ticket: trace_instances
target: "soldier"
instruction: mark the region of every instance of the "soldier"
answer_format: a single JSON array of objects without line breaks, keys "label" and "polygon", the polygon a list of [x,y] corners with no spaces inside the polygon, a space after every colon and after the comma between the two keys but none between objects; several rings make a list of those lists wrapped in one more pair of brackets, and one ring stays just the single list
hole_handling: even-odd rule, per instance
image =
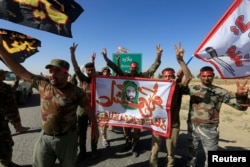
[{"label": "soldier", "polygon": [[[78,45],[74,43],[73,44],[70,48],[71,59],[74,70],[77,77],[80,83],[79,84],[80,88],[86,92],[90,105],[91,95],[91,84],[92,76],[96,74],[95,66],[94,63],[96,55],[97,54],[93,53],[91,62],[86,63],[82,70],[79,67],[75,57],[75,51]],[[80,151],[78,155],[78,162],[82,160],[82,159],[86,157],[86,141],[87,135],[86,137],[88,126],[88,120],[89,122],[88,116],[82,107],[79,106],[77,110],[78,124],[79,141],[79,145]],[[91,143],[92,157],[94,159],[98,157],[97,150],[97,141],[91,139]],[[92,111],[90,111],[94,114],[96,112]]]},{"label": "soldier", "polygon": [[2,36],[0,34],[0,57],[12,71],[22,78],[32,83],[34,87],[39,91],[40,97],[40,103],[42,115],[42,130],[39,138],[35,145],[34,152],[33,167],[43,167],[54,166],[57,158],[62,167],[72,167],[76,166],[77,156],[77,121],[76,110],[79,105],[87,112],[88,116],[92,123],[93,129],[92,134],[92,139],[96,141],[98,140],[99,134],[96,118],[92,111],[88,98],[83,90],[67,81],[69,68],[69,64],[66,60],[56,59],[51,60],[50,64],[46,65],[45,68],[48,69],[48,79],[41,76],[33,74],[24,68],[21,64],[17,63],[5,49],[3,46]]},{"label": "soldier", "polygon": [[[139,77],[149,78],[153,77],[153,75],[160,65],[161,63],[161,58],[163,50],[162,49],[159,44],[158,46],[157,44],[156,49],[157,55],[155,61],[147,71],[140,73],[138,71],[138,63],[136,62],[131,62],[130,67],[130,73],[125,72],[123,71],[114,63],[107,57],[107,50],[105,49],[103,49],[102,53],[105,60],[108,66],[119,76]],[[126,141],[123,149],[121,150],[124,151],[129,151],[132,147],[132,153],[133,157],[138,157],[139,153],[139,144],[140,132],[142,130],[134,128],[134,134],[132,134],[131,130],[133,129],[131,128],[124,127],[124,136]]]},{"label": "soldier", "polygon": [[3,82],[5,75],[6,71],[0,69],[0,140],[0,165],[1,167],[5,167],[18,166],[12,162],[12,148],[14,144],[12,138],[10,129],[8,125],[9,122],[13,125],[17,132],[22,132],[23,128],[21,124],[21,121],[18,109],[15,98],[15,96],[12,90],[11,86]]},{"label": "soldier", "polygon": [[[18,127],[18,130],[17,127],[13,124],[11,123],[13,122],[10,122],[14,127],[16,131],[16,132],[21,133],[23,133],[30,129],[31,128],[22,126],[22,124],[20,120],[21,127]],[[20,77],[16,76],[15,80],[14,85],[10,85],[14,95],[14,97],[16,97],[15,95],[15,91],[17,88],[19,84],[19,81]],[[2,71],[4,70],[0,69],[1,72],[0,77],[0,82],[3,82],[6,76],[7,71]],[[18,111],[19,113],[18,107],[19,106],[16,106]],[[16,98],[15,99],[16,101]]]},{"label": "soldier", "polygon": [[237,88],[237,92],[235,93],[229,91],[223,88],[217,86],[213,84],[213,80],[215,75],[212,67],[208,66],[205,66],[200,69],[199,77],[202,84],[196,85],[190,85],[185,94],[190,94],[190,104],[187,123],[188,123],[188,135],[190,140],[188,140],[189,154],[188,152],[189,157],[187,165],[192,167],[196,166],[196,161],[200,143],[205,154],[206,159],[204,167],[208,167],[207,161],[208,155],[208,151],[216,151],[218,147],[219,135],[219,115],[222,104],[224,103],[238,110],[243,111],[247,110],[247,106],[244,104],[249,103],[248,94],[249,88],[246,86],[247,82],[246,80],[243,84],[236,82]]},{"label": "soldier", "polygon": [[[175,163],[175,154],[176,146],[178,139],[180,128],[180,120],[179,113],[180,111],[183,92],[187,87],[188,89],[188,85],[192,78],[192,75],[189,69],[185,63],[183,59],[184,54],[184,50],[185,49],[181,48],[181,42],[178,47],[175,44],[176,58],[181,67],[181,70],[177,73],[177,77],[175,76],[175,72],[173,68],[167,68],[163,69],[161,75],[163,80],[172,81],[172,82],[177,81],[174,94],[172,98],[171,111],[171,134],[170,138],[165,139],[167,156],[166,154],[166,167],[173,167]],[[150,167],[158,167],[158,153],[160,150],[162,143],[162,139],[164,138],[154,133],[152,133],[152,142],[150,158],[149,163],[150,163]]]}]

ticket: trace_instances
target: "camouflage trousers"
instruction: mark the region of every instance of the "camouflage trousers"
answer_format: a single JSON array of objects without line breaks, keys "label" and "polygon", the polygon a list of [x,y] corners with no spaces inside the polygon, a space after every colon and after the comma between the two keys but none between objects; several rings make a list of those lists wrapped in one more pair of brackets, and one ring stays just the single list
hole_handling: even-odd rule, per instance
[{"label": "camouflage trousers", "polygon": [[194,167],[195,167],[198,162],[197,161],[199,151],[201,146],[205,154],[205,162],[204,167],[207,167],[208,165],[208,159],[207,161],[208,155],[208,151],[216,151],[218,147],[219,135],[218,124],[207,124],[209,125],[201,124],[188,123],[188,154],[189,156],[187,166]]},{"label": "camouflage trousers", "polygon": [[153,133],[152,134],[152,143],[150,155],[149,164],[150,167],[158,167],[158,154],[161,148],[163,138],[164,139],[166,140],[166,152],[167,150],[166,159],[166,167],[173,167],[175,162],[175,152],[178,139],[179,133],[179,128],[172,128],[171,134],[171,138],[168,138],[166,139],[160,136]]},{"label": "camouflage trousers", "polygon": [[100,125],[99,127],[102,140],[104,141],[107,140],[107,129],[108,127],[104,125]]},{"label": "camouflage trousers", "polygon": [[0,126],[0,166],[3,167],[7,167],[11,164],[12,160],[12,148],[14,144],[14,143],[11,136],[11,132],[8,125],[8,121],[2,121],[1,119]]},{"label": "camouflage trousers", "polygon": [[[127,140],[125,141],[128,141],[132,143],[132,147],[133,147],[137,146],[139,142],[140,134],[141,130],[139,129],[134,128],[130,128],[124,127],[123,130],[125,139]],[[133,133],[132,131],[133,129]]]}]

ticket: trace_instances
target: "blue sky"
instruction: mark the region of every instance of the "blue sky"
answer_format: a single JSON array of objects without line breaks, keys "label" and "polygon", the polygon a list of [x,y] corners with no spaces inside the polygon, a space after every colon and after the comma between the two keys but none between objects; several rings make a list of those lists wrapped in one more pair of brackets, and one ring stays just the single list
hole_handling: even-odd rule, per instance
[{"label": "blue sky", "polygon": [[[199,0],[105,0],[76,0],[85,10],[72,25],[72,29],[73,38],[69,38],[38,30],[6,21],[0,19],[0,28],[3,28],[20,32],[41,40],[42,46],[36,54],[29,58],[22,64],[30,71],[36,74],[42,72],[46,75],[45,65],[49,63],[51,59],[58,58],[65,59],[71,63],[69,48],[74,42],[79,44],[75,55],[80,66],[90,61],[90,57],[94,51],[97,55],[96,62],[97,71],[106,65],[101,53],[103,48],[107,48],[108,55],[111,59],[114,52],[115,54],[118,44],[128,49],[130,53],[142,53],[142,71],[147,70],[155,59],[156,53],[156,45],[160,44],[163,49],[162,63],[155,75],[159,74],[164,67],[171,67],[178,70],[180,65],[175,60],[174,44],[182,43],[182,47],[186,50],[184,58],[186,62],[192,57],[194,52],[205,37],[234,1],[232,0],[209,0],[205,1]],[[194,57],[188,65],[193,75],[197,75],[201,67],[205,65],[211,65]],[[0,68],[8,69],[4,64],[0,62]],[[73,73],[73,69],[71,66],[70,73]]]}]

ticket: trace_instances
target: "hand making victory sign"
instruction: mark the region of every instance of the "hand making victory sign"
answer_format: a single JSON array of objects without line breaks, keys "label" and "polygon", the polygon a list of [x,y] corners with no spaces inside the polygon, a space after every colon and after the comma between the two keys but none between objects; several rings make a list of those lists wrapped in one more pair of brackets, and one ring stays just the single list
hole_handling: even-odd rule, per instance
[{"label": "hand making victory sign", "polygon": [[[236,81],[237,91],[237,95],[240,99],[240,102],[242,106],[246,106],[250,107],[250,99],[248,98],[249,88],[247,85],[248,81],[249,80],[246,80],[242,83],[241,83],[238,81]],[[238,98],[237,100],[239,100]]]},{"label": "hand making victory sign", "polygon": [[176,56],[177,60],[182,60],[184,55],[184,50],[181,46],[181,42],[180,41],[178,45],[179,46],[175,45],[174,46],[176,52]]},{"label": "hand making victory sign", "polygon": [[247,86],[248,80],[245,80],[242,84],[238,81],[236,81],[237,90],[237,94],[240,96],[247,96],[249,91],[249,87]]},{"label": "hand making victory sign", "polygon": [[163,50],[160,46],[160,44],[158,44],[157,46],[156,44],[157,55],[162,55]]}]

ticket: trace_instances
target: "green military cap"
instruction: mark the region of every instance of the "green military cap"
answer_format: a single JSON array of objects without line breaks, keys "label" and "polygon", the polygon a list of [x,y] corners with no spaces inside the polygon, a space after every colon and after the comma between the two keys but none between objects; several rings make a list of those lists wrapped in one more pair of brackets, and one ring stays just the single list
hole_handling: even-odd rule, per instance
[{"label": "green military cap", "polygon": [[45,68],[48,69],[52,67],[52,66],[57,67],[63,69],[67,70],[65,71],[68,72],[70,66],[68,62],[64,60],[58,59],[52,59],[50,63],[51,64],[46,65]]}]

